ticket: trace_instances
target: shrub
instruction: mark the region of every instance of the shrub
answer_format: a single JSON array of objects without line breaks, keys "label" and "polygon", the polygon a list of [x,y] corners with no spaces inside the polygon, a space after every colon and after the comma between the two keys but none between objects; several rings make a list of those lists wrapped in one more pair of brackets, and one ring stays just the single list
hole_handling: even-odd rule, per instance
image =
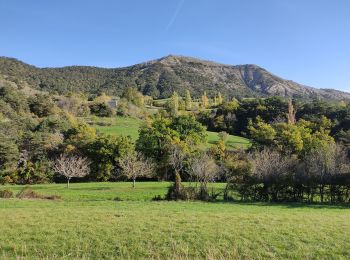
[{"label": "shrub", "polygon": [[194,200],[198,199],[198,194],[195,187],[184,187],[182,184],[179,190],[174,184],[168,188],[168,192],[166,195],[166,199],[169,200]]},{"label": "shrub", "polygon": [[5,190],[1,190],[0,193],[0,198],[12,198],[14,195],[12,191],[8,189],[3,189]]},{"label": "shrub", "polygon": [[124,201],[119,197],[118,196],[113,199],[115,201]]}]

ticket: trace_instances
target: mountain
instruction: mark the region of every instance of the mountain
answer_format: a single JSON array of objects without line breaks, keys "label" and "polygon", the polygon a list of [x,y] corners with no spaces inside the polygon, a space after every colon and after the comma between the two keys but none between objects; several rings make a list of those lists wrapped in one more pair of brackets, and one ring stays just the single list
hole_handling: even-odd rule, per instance
[{"label": "mountain", "polygon": [[71,66],[59,68],[38,68],[12,58],[0,57],[0,76],[7,80],[20,85],[25,85],[40,90],[55,92],[62,94],[73,91],[94,94],[105,92],[112,95],[120,95],[126,87],[137,87],[142,93],[158,98],[169,97],[174,90],[183,95],[184,89],[189,89],[193,96],[200,96],[205,90],[210,95],[219,91],[229,97],[253,97],[276,96],[299,98],[316,98],[338,100],[350,100],[350,93],[329,89],[318,89],[302,85],[292,81],[283,79],[256,65],[228,65],[187,57],[170,55],[159,59],[131,66],[120,68],[102,68],[86,66]]}]

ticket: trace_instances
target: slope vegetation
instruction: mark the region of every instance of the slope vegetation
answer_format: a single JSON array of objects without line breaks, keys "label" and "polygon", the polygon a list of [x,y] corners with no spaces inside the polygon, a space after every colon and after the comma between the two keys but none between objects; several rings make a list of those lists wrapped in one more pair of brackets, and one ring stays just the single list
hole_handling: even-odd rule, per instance
[{"label": "slope vegetation", "polygon": [[75,92],[82,92],[95,94],[103,92],[119,96],[126,87],[135,87],[145,94],[158,98],[169,97],[173,91],[177,91],[182,95],[185,89],[189,89],[193,95],[198,97],[205,91],[212,95],[218,91],[229,97],[242,97],[275,96],[305,98],[319,98],[340,100],[345,99],[350,99],[350,94],[336,90],[311,88],[279,77],[256,65],[241,65],[233,66],[186,57],[169,55],[163,58],[123,68],[103,68],[83,66],[72,66],[60,68],[38,68],[11,58],[0,57],[0,74],[5,78],[18,84],[26,84],[36,89],[60,93]]}]

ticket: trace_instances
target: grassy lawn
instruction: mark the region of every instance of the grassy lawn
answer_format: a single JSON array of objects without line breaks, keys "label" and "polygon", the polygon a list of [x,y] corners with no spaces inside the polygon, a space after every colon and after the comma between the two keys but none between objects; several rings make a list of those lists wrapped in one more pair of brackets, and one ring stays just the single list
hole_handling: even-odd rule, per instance
[{"label": "grassy lawn", "polygon": [[[29,259],[51,258],[91,258],[95,259],[108,258],[136,259],[143,258],[170,259],[206,258],[211,259],[221,259],[244,258],[248,259],[267,258],[284,259],[288,258],[343,259],[350,259],[350,208],[323,206],[311,206],[296,204],[226,203],[180,202],[150,201],[154,195],[165,194],[168,182],[137,183],[136,189],[132,189],[130,183],[72,183],[70,189],[66,189],[64,184],[33,185],[33,189],[44,194],[58,194],[62,196],[62,201],[5,199],[0,199],[0,255],[3,259],[21,257]],[[7,186],[12,190],[19,191],[21,186]],[[117,195],[123,201],[113,201]]]},{"label": "grassy lawn", "polygon": [[116,117],[111,120],[111,125],[102,126],[100,125],[95,125],[96,128],[99,132],[112,135],[119,135],[130,136],[133,140],[137,140],[137,139],[139,135],[138,131],[141,124],[142,124],[142,120],[134,118],[128,117]]},{"label": "grassy lawn", "polygon": [[[117,118],[97,119],[101,122],[107,123],[111,125],[94,125],[98,131],[106,134],[117,135],[122,135],[126,136],[129,134],[134,141],[138,138],[138,132],[139,128],[142,123],[142,120],[128,117],[115,117]],[[250,140],[239,136],[229,135],[228,139],[226,144],[229,149],[233,149],[241,147],[246,148],[251,145]],[[207,138],[208,142],[207,147],[208,147],[216,143],[219,139],[218,133],[214,132],[207,131]]]},{"label": "grassy lawn", "polygon": [[[226,142],[226,145],[228,149],[242,148],[246,148],[250,146],[251,145],[250,140],[239,136],[229,135],[229,136]],[[215,144],[219,139],[218,133],[214,132],[207,131],[207,136],[208,144],[211,145]]]}]

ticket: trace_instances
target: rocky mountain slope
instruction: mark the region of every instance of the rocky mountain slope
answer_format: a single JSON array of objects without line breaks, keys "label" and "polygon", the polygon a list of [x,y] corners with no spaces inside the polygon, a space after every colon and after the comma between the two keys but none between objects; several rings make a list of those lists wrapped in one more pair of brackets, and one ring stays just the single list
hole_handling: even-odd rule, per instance
[{"label": "rocky mountain slope", "polygon": [[276,96],[300,98],[319,98],[339,100],[350,100],[350,93],[327,89],[318,89],[306,86],[278,77],[256,65],[239,65],[233,66],[206,61],[188,57],[170,55],[163,58],[127,67],[110,69],[84,66],[71,66],[59,68],[37,68],[12,58],[0,57],[0,75],[7,80],[20,84],[24,84],[36,89],[59,93],[76,92],[82,92],[96,94],[103,92],[114,95],[120,95],[126,87],[135,87],[145,94],[158,98],[168,97],[175,90],[181,94],[188,88],[194,96],[200,96],[205,90],[209,94],[213,94],[219,91],[229,97],[247,97]]}]

